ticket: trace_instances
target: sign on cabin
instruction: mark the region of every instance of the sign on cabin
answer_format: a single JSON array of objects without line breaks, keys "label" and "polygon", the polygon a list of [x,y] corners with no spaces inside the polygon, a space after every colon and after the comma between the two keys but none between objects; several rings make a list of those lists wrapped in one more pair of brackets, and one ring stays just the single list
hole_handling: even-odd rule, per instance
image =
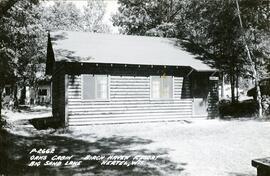
[{"label": "sign on cabin", "polygon": [[219,79],[219,78],[215,76],[211,76],[210,75],[209,80],[218,81]]}]

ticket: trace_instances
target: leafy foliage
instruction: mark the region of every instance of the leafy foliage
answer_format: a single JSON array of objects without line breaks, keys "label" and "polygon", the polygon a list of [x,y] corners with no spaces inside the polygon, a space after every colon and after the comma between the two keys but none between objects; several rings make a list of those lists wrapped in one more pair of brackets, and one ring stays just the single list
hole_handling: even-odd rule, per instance
[{"label": "leafy foliage", "polygon": [[108,26],[102,22],[105,12],[105,3],[102,1],[95,1],[89,0],[88,2],[87,0],[87,5],[84,7],[82,17],[82,21],[81,25],[83,26],[83,30],[87,32],[110,32],[110,30]]},{"label": "leafy foliage", "polygon": [[[0,98],[2,98],[2,92],[5,84],[10,84],[14,85],[14,92],[15,92],[18,86],[22,88],[22,94],[25,94],[25,86],[36,87],[38,80],[47,79],[44,75],[45,71],[47,31],[60,30],[85,31],[94,32],[108,32],[109,28],[101,22],[105,12],[105,5],[103,1],[94,2],[89,0],[87,5],[82,13],[72,2],[58,1],[50,6],[45,6],[37,0],[24,0],[18,1],[14,0],[9,2],[1,2],[0,5],[6,5],[10,8],[0,15],[0,66]],[[15,93],[14,98],[15,102],[17,101],[17,95]],[[23,102],[24,97],[22,97],[22,104]]]},{"label": "leafy foliage", "polygon": [[[1,19],[1,34],[3,37],[1,41],[4,58],[5,62],[5,69],[2,71],[9,75],[12,75],[17,78],[20,78],[18,83],[28,84],[33,82],[37,75],[37,73],[43,71],[44,67],[40,67],[39,63],[44,63],[45,53],[44,31],[42,27],[39,22],[39,7],[29,2],[29,1],[24,0],[16,3],[9,11],[7,15]],[[8,79],[11,77],[5,77]]]},{"label": "leafy foliage", "polygon": [[44,6],[42,13],[42,19],[41,21],[47,30],[51,31],[58,30],[82,30],[81,21],[81,13],[79,9],[73,3],[64,1],[55,1],[53,5],[49,6]]},{"label": "leafy foliage", "polygon": [[88,0],[87,5],[83,7],[83,11],[77,8],[75,4],[71,2],[61,1],[56,1],[53,5],[47,6],[43,6],[41,14],[41,21],[46,30],[50,31],[61,30],[76,31],[99,32],[109,32],[109,27],[102,22],[105,12],[105,4],[102,0],[100,1],[96,1]]},{"label": "leafy foliage", "polygon": [[157,0],[119,0],[118,2],[120,5],[118,13],[113,16],[113,23],[115,26],[119,26],[123,29],[122,33],[130,34],[143,35],[147,34],[150,35],[165,36],[172,37],[176,36],[175,23],[177,17],[181,12],[182,8],[182,4],[180,0],[161,0],[163,1]]}]

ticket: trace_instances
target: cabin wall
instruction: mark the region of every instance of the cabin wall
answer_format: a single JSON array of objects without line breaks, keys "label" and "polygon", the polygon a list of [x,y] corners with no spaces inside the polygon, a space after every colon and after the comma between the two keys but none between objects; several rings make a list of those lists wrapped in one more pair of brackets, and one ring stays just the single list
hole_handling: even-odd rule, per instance
[{"label": "cabin wall", "polygon": [[65,97],[65,75],[64,70],[59,70],[58,73],[52,76],[52,109],[53,117],[58,119],[61,123],[60,125],[63,126],[65,126],[65,110],[66,106]]},{"label": "cabin wall", "polygon": [[191,93],[193,100],[193,107],[194,111],[193,115],[196,116],[203,116],[212,118],[217,116],[218,112],[218,106],[217,108],[218,100],[218,80],[210,80],[211,74],[209,73],[196,73],[192,75],[191,80],[192,78],[191,85]]},{"label": "cabin wall", "polygon": [[[150,121],[171,120],[175,120],[184,117],[192,117],[192,101],[190,98],[190,88],[189,79],[183,79],[183,77],[174,77],[174,82],[173,99],[165,100],[151,100],[150,95],[150,77],[142,76],[110,76],[109,96],[110,96],[109,101],[103,101],[83,100],[81,99],[82,91],[82,87],[81,76],[68,75],[67,99],[68,107],[67,111],[68,115],[68,125],[82,125],[104,123],[118,123],[127,122]],[[183,92],[183,90],[188,90]]]}]

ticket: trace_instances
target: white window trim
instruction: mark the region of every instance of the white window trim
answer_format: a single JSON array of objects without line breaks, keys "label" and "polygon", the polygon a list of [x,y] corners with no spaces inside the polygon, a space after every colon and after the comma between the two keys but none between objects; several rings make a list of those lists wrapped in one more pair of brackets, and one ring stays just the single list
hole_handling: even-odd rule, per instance
[{"label": "white window trim", "polygon": [[81,101],[88,102],[92,102],[96,101],[101,102],[107,102],[111,101],[110,98],[110,94],[111,80],[110,75],[105,75],[108,77],[107,82],[108,87],[107,91],[107,95],[108,95],[107,99],[84,99],[83,96],[83,83],[84,85],[83,79],[83,75],[93,75],[91,76],[100,75],[104,75],[102,74],[81,74],[80,78],[81,76]]},{"label": "white window trim", "polygon": [[[174,91],[174,83],[175,85],[174,80],[174,76],[170,76],[172,77],[172,97],[170,98],[152,98],[152,83],[151,85],[152,81],[152,77],[154,76],[150,76],[150,80],[149,78],[150,82],[150,85],[149,83],[150,89],[149,88],[150,92],[150,99],[151,101],[160,100],[175,100]],[[160,77],[162,77],[161,75]]]}]

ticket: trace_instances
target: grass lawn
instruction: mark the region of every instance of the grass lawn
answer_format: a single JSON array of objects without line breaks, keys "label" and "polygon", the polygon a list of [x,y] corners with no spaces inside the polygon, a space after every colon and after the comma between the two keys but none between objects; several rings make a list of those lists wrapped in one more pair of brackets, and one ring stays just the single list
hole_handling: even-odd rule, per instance
[{"label": "grass lawn", "polygon": [[[7,112],[5,116],[8,122],[10,118],[12,122],[1,134],[2,145],[5,157],[0,159],[5,173],[12,175],[106,175],[166,175],[217,176],[256,176],[256,169],[251,166],[251,160],[257,158],[270,157],[270,122],[265,122],[253,120],[233,120],[229,121],[217,120],[191,119],[175,122],[140,123],[130,124],[95,125],[89,126],[73,127],[66,130],[36,130],[28,123],[28,119],[37,114],[35,110],[27,112],[17,113]],[[73,155],[77,159],[89,154],[94,155],[127,155],[131,156],[142,155],[148,156],[153,155],[158,156],[158,160],[146,161],[144,165],[134,166],[102,166],[99,161],[83,161],[81,165],[73,168],[67,167],[29,167],[25,166],[29,163],[29,153],[32,148],[56,148],[55,154]],[[39,115],[42,116],[43,110],[39,110]],[[44,114],[49,112],[44,110]],[[9,117],[10,113],[14,116]],[[27,119],[25,115],[28,114]]]}]

